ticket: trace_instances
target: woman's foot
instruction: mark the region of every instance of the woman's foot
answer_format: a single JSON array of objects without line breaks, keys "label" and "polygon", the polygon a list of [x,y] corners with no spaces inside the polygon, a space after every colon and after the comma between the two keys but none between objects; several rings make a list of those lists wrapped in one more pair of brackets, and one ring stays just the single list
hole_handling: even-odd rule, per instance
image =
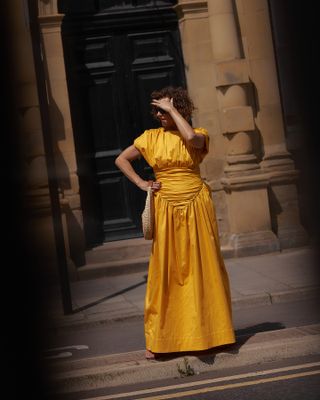
[{"label": "woman's foot", "polygon": [[145,358],[148,360],[154,360],[155,358],[155,354],[149,350],[147,349],[145,353]]}]

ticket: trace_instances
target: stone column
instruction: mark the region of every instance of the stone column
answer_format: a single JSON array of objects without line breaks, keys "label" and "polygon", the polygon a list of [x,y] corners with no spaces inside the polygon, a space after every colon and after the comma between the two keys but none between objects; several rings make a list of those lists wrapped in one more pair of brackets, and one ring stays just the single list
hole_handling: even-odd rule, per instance
[{"label": "stone column", "polygon": [[[208,83],[214,79],[212,68],[213,56],[210,41],[210,35],[208,19],[207,5],[207,1],[189,0],[179,0],[175,8],[179,19],[179,23],[181,42],[183,53],[188,90],[196,106],[196,110],[193,119],[193,126],[204,126],[209,132],[211,144],[210,152],[215,151],[216,159],[216,170],[222,170],[223,166],[224,152],[217,150],[223,148],[223,143],[216,143],[216,140],[221,140],[219,133],[220,131],[219,122],[216,117],[218,112],[218,103],[214,92],[208,90]],[[207,157],[203,166],[202,164],[202,171],[209,179],[213,179],[212,175],[208,176],[209,170],[214,170],[210,165],[210,157]],[[216,173],[217,178],[219,174]]]},{"label": "stone column", "polygon": [[57,0],[39,0],[39,22],[42,35],[44,56],[44,62],[46,67],[47,83],[51,124],[51,130],[53,134],[53,141],[56,150],[55,154],[55,158],[62,200],[62,207],[63,213],[65,234],[68,241],[68,254],[76,266],[80,266],[85,264],[85,241],[83,225],[83,217],[80,203],[79,186],[79,182],[77,172],[76,153],[73,135],[64,61],[61,33],[61,24],[63,15],[58,14],[57,5]]},{"label": "stone column", "polygon": [[227,151],[224,169],[224,175],[221,179],[221,183],[226,195],[226,202],[228,211],[229,231],[225,233],[228,242],[227,246],[231,255],[237,256],[263,253],[279,250],[279,242],[272,229],[269,208],[268,192],[269,176],[261,170],[258,159],[261,150],[258,131],[255,125],[255,117],[256,111],[254,97],[254,88],[250,79],[248,62],[245,56],[237,22],[237,17],[232,0],[208,0],[208,8],[215,77],[214,81],[219,107],[219,116],[221,131],[225,139]]},{"label": "stone column", "polygon": [[300,222],[296,183],[299,174],[287,149],[284,128],[274,50],[273,45],[268,4],[267,0],[249,2],[238,0],[236,2],[245,55],[249,65],[250,78],[254,85],[255,91],[258,95],[256,101],[257,106],[254,121],[256,126],[260,133],[263,144],[263,153],[260,162],[261,171],[269,176],[269,203],[272,220],[272,226],[279,239],[281,248],[295,247],[305,244],[308,239],[305,231]]},{"label": "stone column", "polygon": [[207,1],[191,0],[179,0],[175,7],[179,20],[179,24],[188,90],[196,106],[196,110],[193,119],[193,125],[207,128],[210,138],[210,149],[209,153],[201,165],[201,171],[202,175],[207,181],[213,191],[213,199],[216,210],[217,219],[219,224],[220,237],[223,251],[225,251],[224,240],[224,232],[229,232],[229,224],[225,198],[225,193],[221,185],[220,180],[224,167],[226,147],[225,139],[221,134],[221,129],[219,117],[220,112],[217,96],[214,90],[210,90],[210,86],[214,81],[215,77],[213,67],[213,56],[210,35],[210,29],[208,15]]},{"label": "stone column", "polygon": [[19,161],[22,165],[20,181],[24,183],[24,201],[23,205],[26,210],[26,221],[24,221],[23,232],[26,238],[26,242],[32,253],[32,265],[27,267],[38,267],[39,282],[47,283],[49,281],[58,279],[58,273],[54,233],[48,184],[48,178],[43,139],[42,127],[34,61],[31,36],[26,2],[14,0],[6,3],[6,17],[10,32],[8,47],[10,48],[10,60],[5,60],[11,68],[10,83],[14,98],[14,110],[17,120],[16,142],[19,148]]}]

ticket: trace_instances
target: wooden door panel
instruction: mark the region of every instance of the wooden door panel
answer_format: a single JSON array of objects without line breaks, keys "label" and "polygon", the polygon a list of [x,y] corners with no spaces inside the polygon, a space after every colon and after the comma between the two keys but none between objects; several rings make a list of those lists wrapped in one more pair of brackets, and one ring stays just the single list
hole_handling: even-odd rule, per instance
[{"label": "wooden door panel", "polygon": [[132,214],[132,208],[126,194],[128,190],[124,176],[122,176],[100,180],[101,192],[101,197],[103,202],[109,206],[103,208],[103,224],[106,229],[106,234],[110,234],[112,231],[120,229],[133,229],[137,227]]},{"label": "wooden door panel", "polygon": [[157,31],[153,32],[129,34],[127,37],[130,43],[131,51],[131,58],[132,66],[137,66],[142,64],[168,62],[174,62],[174,58],[172,57],[170,48],[171,38],[170,31]]},{"label": "wooden door panel", "polygon": [[[115,159],[119,154],[123,148],[121,142],[128,142],[128,139],[124,140],[124,131],[126,124],[122,119],[125,113],[121,108],[118,100],[119,84],[116,80],[116,73],[107,77],[94,80],[96,85],[90,89],[90,99],[91,111],[90,115],[92,122],[94,145],[94,163],[96,170],[96,176],[102,213],[101,218],[104,239],[109,240],[125,236],[130,237],[141,234],[140,218],[137,218],[136,211],[137,202],[135,194],[136,189],[132,185],[128,185],[127,180],[119,169],[115,165]],[[130,134],[126,131],[126,137]],[[121,103],[126,103],[123,99]]]},{"label": "wooden door panel", "polygon": [[90,107],[90,117],[92,129],[91,133],[93,137],[95,151],[119,149],[120,143],[120,136],[119,125],[116,119],[116,112],[117,104],[114,96],[117,90],[117,87],[114,74],[108,77],[95,79],[94,86],[91,87],[88,94]]},{"label": "wooden door panel", "polygon": [[[147,6],[152,7],[167,6],[175,3],[175,1],[169,0],[95,0],[98,4],[97,8],[101,10],[106,9],[110,12],[112,12],[113,8],[116,12],[119,9],[124,8],[122,9],[139,8],[139,7],[143,8]],[[80,0],[75,0],[78,1]]]}]

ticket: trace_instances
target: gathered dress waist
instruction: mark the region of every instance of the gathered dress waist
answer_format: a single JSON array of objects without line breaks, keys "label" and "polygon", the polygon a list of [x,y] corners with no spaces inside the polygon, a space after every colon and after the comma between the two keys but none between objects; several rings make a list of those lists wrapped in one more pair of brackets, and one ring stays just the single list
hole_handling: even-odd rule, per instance
[{"label": "gathered dress waist", "polygon": [[196,197],[203,187],[204,183],[200,175],[200,168],[193,169],[187,168],[171,168],[167,169],[155,170],[156,180],[161,182],[161,189],[156,193],[161,197],[169,201],[181,204],[183,203],[192,201]]}]

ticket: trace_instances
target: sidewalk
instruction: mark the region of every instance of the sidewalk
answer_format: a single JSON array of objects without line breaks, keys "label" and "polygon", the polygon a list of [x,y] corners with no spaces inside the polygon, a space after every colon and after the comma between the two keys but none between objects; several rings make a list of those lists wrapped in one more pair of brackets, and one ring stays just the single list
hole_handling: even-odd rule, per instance
[{"label": "sidewalk", "polygon": [[[230,280],[233,308],[238,308],[269,304],[286,301],[295,301],[318,296],[320,292],[320,276],[318,262],[315,252],[310,246],[276,253],[241,258],[227,259],[225,261]],[[147,275],[147,271],[137,272],[82,281],[72,282],[71,286],[73,305],[73,314],[64,316],[61,301],[61,295],[59,287],[52,288],[50,293],[49,318],[50,327],[58,329],[88,327],[97,324],[104,324],[129,318],[142,318]]]},{"label": "sidewalk", "polygon": [[[49,364],[49,380],[51,393],[72,394],[76,396],[83,391],[87,393],[86,398],[90,398],[90,390],[99,389],[112,393],[121,390],[126,391],[125,385],[154,382],[167,378],[181,378],[188,375],[195,375],[211,371],[221,371],[225,369],[247,365],[262,364],[273,361],[305,356],[320,356],[320,324],[296,327],[237,336],[236,344],[226,349],[215,349],[199,354],[179,354],[156,361],[145,360],[144,350],[77,359],[65,359],[53,361]],[[239,308],[320,297],[318,260],[314,251],[309,246],[283,252],[250,257],[225,260],[230,279],[233,308]],[[57,288],[51,293],[53,300],[49,314],[52,329],[58,330],[85,328],[99,324],[106,324],[130,318],[143,318],[143,309],[147,271],[71,283],[72,289],[74,313],[63,317],[60,292]],[[110,395],[104,398],[121,398],[121,395]]]}]

